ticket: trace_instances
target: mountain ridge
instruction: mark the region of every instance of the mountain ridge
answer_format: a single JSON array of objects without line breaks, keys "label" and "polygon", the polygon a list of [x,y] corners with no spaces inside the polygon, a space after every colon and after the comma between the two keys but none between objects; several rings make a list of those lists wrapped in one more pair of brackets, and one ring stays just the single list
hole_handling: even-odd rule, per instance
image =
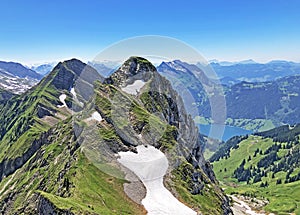
[{"label": "mountain ridge", "polygon": [[[131,58],[117,73],[110,78],[104,79],[92,68],[75,59],[60,63],[54,68],[52,72],[37,85],[22,95],[13,98],[0,110],[1,126],[0,149],[4,153],[0,154],[0,167],[1,175],[0,186],[1,212],[10,214],[17,213],[32,213],[37,210],[41,213],[98,214],[116,213],[129,214],[144,214],[142,207],[126,196],[122,188],[125,179],[119,179],[103,170],[112,170],[116,173],[123,173],[118,169],[115,154],[120,151],[135,151],[135,145],[151,144],[165,152],[173,169],[167,175],[166,184],[173,194],[180,196],[181,200],[189,203],[196,211],[201,211],[205,214],[230,214],[229,202],[220,189],[209,164],[203,158],[198,131],[191,118],[185,112],[183,103],[168,81],[157,73],[155,67],[144,59]],[[138,92],[128,93],[124,90],[141,78],[145,82]],[[99,178],[99,182],[94,181],[94,177]],[[3,113],[14,113],[8,116]],[[99,117],[92,117],[96,113]],[[210,206],[214,201],[214,207]],[[119,81],[116,77],[121,77]]]}]

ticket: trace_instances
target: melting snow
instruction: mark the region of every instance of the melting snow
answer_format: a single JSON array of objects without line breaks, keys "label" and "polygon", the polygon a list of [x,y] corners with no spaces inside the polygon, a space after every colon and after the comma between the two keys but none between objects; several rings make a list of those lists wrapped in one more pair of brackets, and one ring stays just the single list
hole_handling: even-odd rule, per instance
[{"label": "melting snow", "polygon": [[103,120],[102,117],[99,112],[95,111],[90,118],[87,119],[87,121],[95,120],[99,122],[101,122]]},{"label": "melting snow", "polygon": [[236,201],[233,203],[248,215],[265,215],[265,213],[258,213],[252,210],[250,206],[243,201],[234,196],[231,196],[234,201]]},{"label": "melting snow", "polygon": [[129,85],[125,86],[127,87],[122,88],[123,91],[130,94],[134,95],[138,95],[137,94],[140,90],[145,84],[145,82],[141,80],[136,80],[133,84]]},{"label": "melting snow", "polygon": [[66,107],[67,107],[67,105],[65,101],[66,97],[67,97],[66,94],[63,94],[59,96],[59,99],[63,105],[58,105],[59,108]]},{"label": "melting snow", "polygon": [[71,88],[70,92],[76,100],[77,96],[74,88],[75,87]]},{"label": "melting snow", "polygon": [[196,215],[197,213],[176,199],[164,186],[163,182],[163,178],[168,168],[168,161],[165,155],[160,151],[152,146],[144,147],[146,146],[137,146],[137,154],[132,152],[119,152],[120,158],[118,160],[121,164],[128,168],[132,171],[138,176],[145,186],[147,190],[146,197],[142,201],[142,203],[145,207],[148,212],[148,215]]},{"label": "melting snow", "polygon": [[74,100],[80,104],[82,107],[84,104],[78,100],[77,95],[75,91],[75,89],[73,86],[70,90],[70,92],[73,96]]}]

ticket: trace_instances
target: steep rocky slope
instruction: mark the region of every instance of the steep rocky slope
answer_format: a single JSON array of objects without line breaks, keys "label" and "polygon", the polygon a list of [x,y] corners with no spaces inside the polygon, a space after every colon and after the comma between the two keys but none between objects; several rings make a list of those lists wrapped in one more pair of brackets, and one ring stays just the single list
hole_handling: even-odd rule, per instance
[{"label": "steep rocky slope", "polygon": [[12,98],[0,111],[1,122],[0,145],[0,192],[1,212],[5,214],[47,214],[51,213],[66,214],[146,214],[140,202],[128,197],[123,190],[124,178],[123,169],[116,159],[116,154],[121,151],[136,151],[135,145],[152,145],[166,154],[170,165],[165,184],[177,198],[203,214],[230,214],[229,201],[220,189],[210,165],[204,160],[201,149],[201,140],[191,117],[187,115],[182,101],[166,79],[158,74],[154,66],[145,59],[137,57],[133,57],[128,60],[113,74],[105,80],[92,68],[75,59],[58,64],[49,75],[42,80],[40,84],[21,96]]},{"label": "steep rocky slope", "polygon": [[170,81],[172,85],[182,97],[186,106],[188,113],[195,117],[202,112],[206,112],[210,113],[209,93],[210,89],[214,87],[214,83],[208,79],[204,72],[199,68],[195,65],[186,63],[179,60],[176,60],[171,62],[164,62],[159,65],[157,69],[160,74],[165,77]]},{"label": "steep rocky slope", "polygon": [[0,105],[2,105],[8,100],[14,96],[14,94],[6,90],[2,89],[0,89]]}]

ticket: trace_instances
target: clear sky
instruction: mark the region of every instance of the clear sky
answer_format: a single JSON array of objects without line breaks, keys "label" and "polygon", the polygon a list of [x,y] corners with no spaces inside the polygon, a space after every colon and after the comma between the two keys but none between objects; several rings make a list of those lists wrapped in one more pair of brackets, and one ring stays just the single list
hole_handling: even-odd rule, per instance
[{"label": "clear sky", "polygon": [[49,1],[33,0],[1,0],[0,19],[0,60],[17,61],[24,63],[43,62],[58,60],[75,57],[85,60],[91,59],[107,46],[120,40],[135,36],[148,35],[160,35],[173,37],[183,41],[197,49],[207,59],[213,59],[233,61],[251,59],[262,62],[275,59],[284,59],[300,62],[300,0],[198,0],[172,1],[154,0],[150,1],[84,0],[53,0]]}]

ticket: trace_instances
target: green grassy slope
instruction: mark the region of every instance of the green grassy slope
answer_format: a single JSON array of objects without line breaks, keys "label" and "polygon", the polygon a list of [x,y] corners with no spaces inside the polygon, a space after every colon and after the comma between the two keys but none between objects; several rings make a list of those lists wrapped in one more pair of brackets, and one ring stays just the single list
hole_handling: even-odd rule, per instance
[{"label": "green grassy slope", "polygon": [[300,195],[299,188],[300,184],[299,151],[300,147],[299,138],[299,130],[300,126],[296,126],[287,130],[283,127],[277,128],[270,131],[247,137],[241,138],[236,141],[227,142],[212,158],[214,170],[218,179],[226,189],[226,193],[231,194],[240,194],[269,200],[269,204],[263,208],[267,211],[279,214],[300,213],[298,206],[300,202]]},{"label": "green grassy slope", "polygon": [[[60,86],[52,84],[58,76],[62,76],[61,81],[78,73],[73,71],[71,67],[84,67],[83,63],[70,61],[62,63],[61,67],[57,67],[39,84],[23,95],[15,97],[9,101],[0,111],[1,125],[0,148],[0,162],[5,171],[3,177],[0,181],[0,213],[11,214],[35,214],[36,209],[40,207],[37,203],[43,198],[50,202],[57,211],[67,211],[77,214],[145,214],[143,207],[130,200],[123,191],[123,185],[126,181],[106,174],[99,170],[86,156],[79,148],[81,139],[77,139],[76,133],[85,124],[79,120],[77,126],[68,110],[57,107],[61,104],[58,97],[64,92],[67,96],[66,102],[72,102],[68,87],[62,81]],[[45,119],[45,115],[40,113],[41,109],[49,111],[46,116],[52,118],[53,123]],[[11,162],[11,166],[7,166],[6,162]]]},{"label": "green grassy slope", "polygon": [[[42,147],[21,169],[17,170],[16,174],[11,175],[0,182],[1,192],[0,190],[1,208],[12,207],[7,214],[24,213],[31,213],[35,210],[36,204],[35,198],[42,196],[50,201],[57,208],[61,210],[66,210],[76,214],[144,214],[143,208],[130,200],[123,191],[123,186],[124,180],[115,178],[102,172],[88,160],[82,152],[77,150],[78,146],[72,125],[71,118],[52,128],[51,135],[48,137],[51,143]],[[10,205],[5,203],[6,199],[11,199]]]}]

